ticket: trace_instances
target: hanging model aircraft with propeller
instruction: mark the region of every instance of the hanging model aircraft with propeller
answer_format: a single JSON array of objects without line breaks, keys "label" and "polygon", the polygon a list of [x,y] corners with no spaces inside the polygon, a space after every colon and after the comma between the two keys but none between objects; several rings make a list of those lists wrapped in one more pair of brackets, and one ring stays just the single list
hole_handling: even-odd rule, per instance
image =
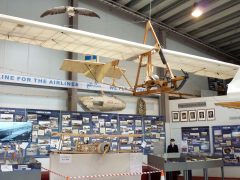
[{"label": "hanging model aircraft with propeller", "polygon": [[[65,60],[61,68],[68,71],[79,72],[101,83],[104,77],[112,77],[114,86],[115,79],[124,76],[124,70],[118,67],[118,62],[124,60],[138,62],[138,68],[136,74],[136,80],[134,86],[129,85],[133,95],[140,95],[157,94],[165,92],[172,92],[180,89],[184,84],[188,77],[188,73],[193,73],[198,75],[223,79],[228,79],[234,77],[240,66],[211,59],[187,54],[165,49],[162,48],[158,40],[150,21],[147,23],[144,38],[144,43],[142,44],[98,34],[40,22],[0,14],[0,39],[4,40],[30,44],[52,49],[77,53],[88,54],[92,54],[103,57],[110,58],[112,62],[104,64],[88,64],[81,61]],[[153,66],[166,68],[166,75],[163,77],[158,77],[153,74]],[[154,46],[146,45],[147,35],[149,30],[151,30],[156,43]],[[140,83],[140,72],[144,66],[146,69],[146,80]],[[184,76],[175,76],[171,70],[182,70]],[[83,64],[85,64],[85,69],[83,68]]]}]

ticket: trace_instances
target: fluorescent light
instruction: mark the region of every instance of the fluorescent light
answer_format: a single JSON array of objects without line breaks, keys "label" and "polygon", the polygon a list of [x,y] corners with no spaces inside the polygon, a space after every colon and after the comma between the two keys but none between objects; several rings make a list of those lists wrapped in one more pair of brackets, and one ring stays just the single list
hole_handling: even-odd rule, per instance
[{"label": "fluorescent light", "polygon": [[197,7],[198,8],[195,8],[191,15],[194,17],[198,17],[202,15],[203,13],[201,9]]}]

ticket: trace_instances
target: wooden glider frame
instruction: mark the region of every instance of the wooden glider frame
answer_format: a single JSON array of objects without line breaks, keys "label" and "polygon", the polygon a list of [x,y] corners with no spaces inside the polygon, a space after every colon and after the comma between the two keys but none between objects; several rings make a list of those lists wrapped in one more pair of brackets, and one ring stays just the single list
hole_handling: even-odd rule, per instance
[{"label": "wooden glider frame", "polygon": [[[139,58],[139,62],[137,74],[134,88],[133,89],[133,95],[137,96],[153,94],[158,94],[166,92],[172,92],[180,89],[185,83],[187,78],[188,78],[188,74],[183,71],[184,75],[185,76],[176,77],[174,76],[172,71],[163,54],[161,48],[161,46],[154,30],[152,25],[150,21],[148,21],[146,25],[144,36],[144,44],[146,44],[148,33],[150,30],[156,42],[155,45],[155,49],[140,55]],[[160,77],[159,79],[154,79],[153,75],[152,54],[158,52],[159,52],[159,54],[163,64],[166,66],[165,75],[164,77]],[[140,84],[139,85],[139,80],[141,69],[146,66],[146,79],[144,83]],[[143,64],[143,58],[147,58],[146,64]],[[180,85],[176,85],[178,81],[181,81]],[[138,89],[140,88],[141,90]]]}]

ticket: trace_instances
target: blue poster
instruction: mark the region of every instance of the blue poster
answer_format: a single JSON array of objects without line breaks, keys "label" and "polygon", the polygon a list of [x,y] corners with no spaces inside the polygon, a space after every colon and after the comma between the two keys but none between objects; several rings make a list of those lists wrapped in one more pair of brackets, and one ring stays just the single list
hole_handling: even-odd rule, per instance
[{"label": "blue poster", "polygon": [[27,122],[31,122],[33,126],[32,135],[32,143],[30,144],[26,150],[26,155],[28,156],[41,157],[45,157],[49,155],[49,151],[57,148],[59,142],[59,138],[55,137],[52,137],[52,132],[57,132],[59,131],[59,127],[60,111],[48,110],[44,110],[28,109],[27,108],[26,113]]},{"label": "blue poster", "polygon": [[229,126],[213,126],[212,129],[213,133],[214,153],[224,156],[223,157],[225,165],[232,166],[239,166],[240,164],[240,125],[231,125]]},{"label": "blue poster", "polygon": [[207,126],[202,126],[198,127],[182,127],[182,139],[183,141],[187,141],[188,147],[188,152],[205,153],[210,153],[210,144],[209,127]]}]

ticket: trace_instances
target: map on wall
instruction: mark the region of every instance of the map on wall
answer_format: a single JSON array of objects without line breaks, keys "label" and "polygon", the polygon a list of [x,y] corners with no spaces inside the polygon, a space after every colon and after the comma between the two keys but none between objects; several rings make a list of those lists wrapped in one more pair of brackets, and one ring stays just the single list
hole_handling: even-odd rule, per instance
[{"label": "map on wall", "polygon": [[214,153],[218,154],[223,156],[225,164],[226,165],[239,166],[240,164],[240,125],[232,125],[228,126],[214,126],[212,127],[213,135]]},{"label": "map on wall", "polygon": [[188,150],[187,150],[188,152],[205,153],[209,153],[210,151],[210,144],[209,127],[207,126],[204,126],[200,127],[182,127],[182,141],[186,141],[187,142]]}]

